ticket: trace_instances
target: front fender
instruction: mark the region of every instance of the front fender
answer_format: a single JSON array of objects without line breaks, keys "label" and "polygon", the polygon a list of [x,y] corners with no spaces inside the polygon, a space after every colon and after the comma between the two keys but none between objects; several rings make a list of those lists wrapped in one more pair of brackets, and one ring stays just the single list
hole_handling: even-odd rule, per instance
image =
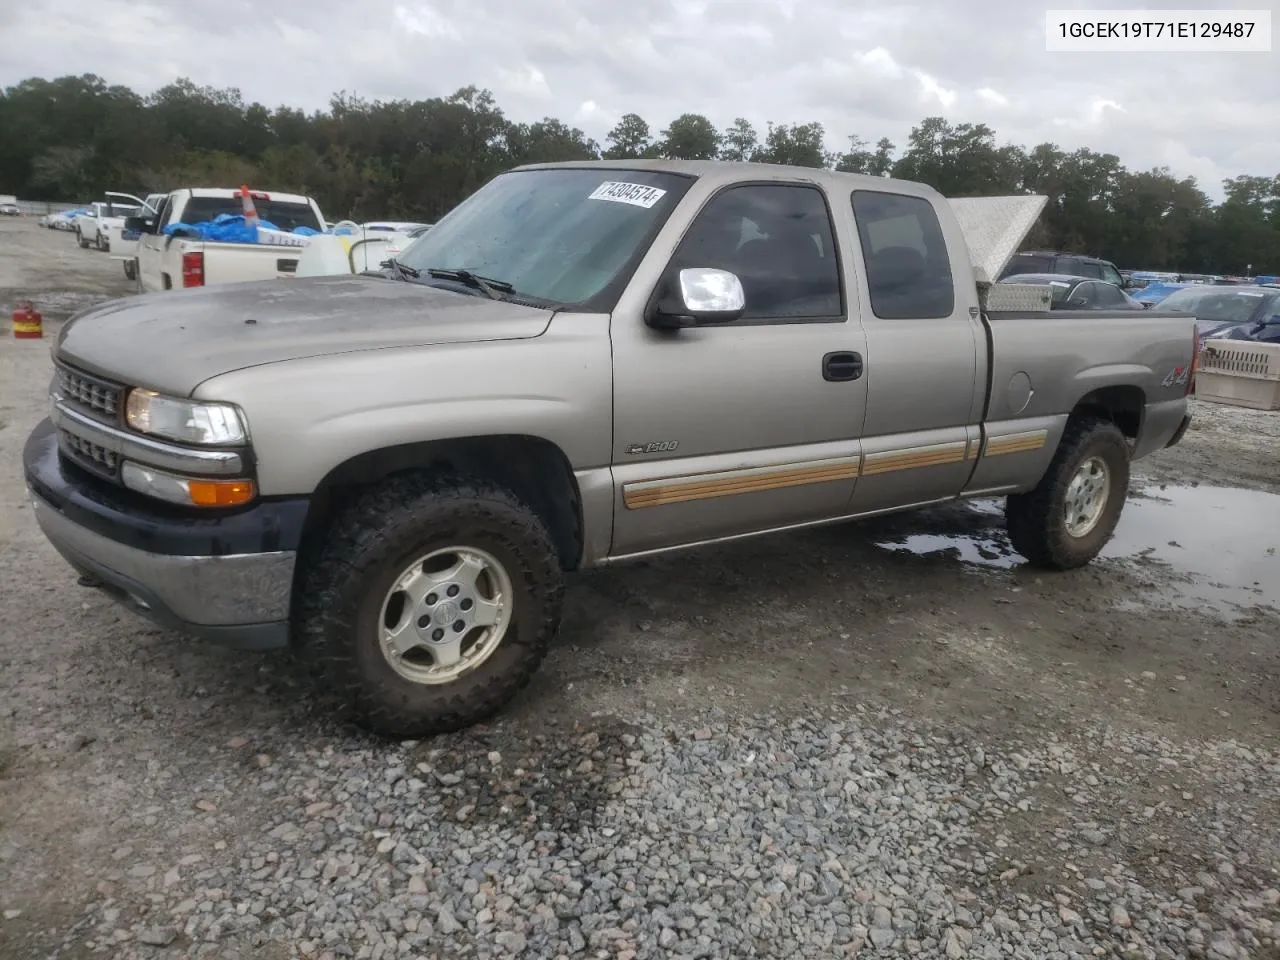
[{"label": "front fender", "polygon": [[540,337],[367,350],[248,367],[207,380],[195,392],[198,397],[236,403],[246,413],[263,496],[309,495],[332,470],[355,456],[386,447],[489,435],[520,435],[542,438],[560,448],[575,471],[609,466],[612,440],[612,378],[607,316],[561,313]]}]

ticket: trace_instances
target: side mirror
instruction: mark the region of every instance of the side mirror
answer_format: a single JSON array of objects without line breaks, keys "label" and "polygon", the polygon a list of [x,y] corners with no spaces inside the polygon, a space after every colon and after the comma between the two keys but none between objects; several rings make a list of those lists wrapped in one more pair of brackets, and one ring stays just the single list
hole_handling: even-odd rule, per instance
[{"label": "side mirror", "polygon": [[127,231],[141,233],[148,233],[152,232],[153,226],[153,221],[145,217],[135,216],[125,217],[124,226],[124,230]]},{"label": "side mirror", "polygon": [[1087,309],[1089,306],[1089,302],[1086,298],[1076,297],[1066,301],[1066,306],[1071,309]]},{"label": "side mirror", "polygon": [[646,318],[649,325],[655,328],[671,330],[701,325],[732,322],[740,318],[745,308],[745,294],[740,280],[734,273],[720,269],[695,267],[680,270],[678,275],[667,280],[665,289]]}]

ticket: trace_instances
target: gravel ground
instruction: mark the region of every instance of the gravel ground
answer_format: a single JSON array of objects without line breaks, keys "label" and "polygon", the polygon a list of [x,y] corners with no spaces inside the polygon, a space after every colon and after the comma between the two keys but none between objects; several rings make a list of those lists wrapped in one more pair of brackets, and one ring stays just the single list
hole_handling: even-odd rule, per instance
[{"label": "gravel ground", "polygon": [[1280,417],[1201,403],[1184,444],[1145,461],[1113,551],[1086,571],[1051,577],[1014,565],[989,507],[961,507],[789,535],[588,574],[572,582],[563,636],[529,690],[492,726],[419,743],[379,743],[341,724],[288,654],[248,655],[205,647],[149,625],[82,587],[40,535],[23,500],[21,442],[42,413],[50,342],[69,303],[128,290],[118,263],[29,224],[0,224],[0,307],[29,294],[51,319],[45,342],[0,341],[0,602],[0,958],[139,958],[758,957],[1280,958],[1280,634],[1276,457]]}]

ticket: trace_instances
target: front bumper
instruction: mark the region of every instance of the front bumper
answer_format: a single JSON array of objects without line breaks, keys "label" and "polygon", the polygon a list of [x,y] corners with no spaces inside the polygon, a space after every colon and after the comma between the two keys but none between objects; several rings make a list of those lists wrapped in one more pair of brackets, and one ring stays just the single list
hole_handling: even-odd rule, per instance
[{"label": "front bumper", "polygon": [[248,508],[215,516],[172,507],[109,485],[64,462],[58,452],[56,427],[47,419],[34,429],[24,448],[24,470],[35,517],[46,537],[72,567],[98,584],[122,604],[161,625],[203,639],[245,649],[265,649],[287,645],[294,565],[308,506],[307,498],[264,500]]}]

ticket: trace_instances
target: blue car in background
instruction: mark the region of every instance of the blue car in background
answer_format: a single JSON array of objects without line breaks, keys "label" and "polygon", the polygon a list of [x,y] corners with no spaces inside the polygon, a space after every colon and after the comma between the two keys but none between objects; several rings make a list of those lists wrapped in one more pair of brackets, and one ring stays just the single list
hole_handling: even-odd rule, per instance
[{"label": "blue car in background", "polygon": [[1164,281],[1152,281],[1138,289],[1130,289],[1126,291],[1132,298],[1140,303],[1145,307],[1152,307],[1162,301],[1173,293],[1186,288],[1188,284]]}]

